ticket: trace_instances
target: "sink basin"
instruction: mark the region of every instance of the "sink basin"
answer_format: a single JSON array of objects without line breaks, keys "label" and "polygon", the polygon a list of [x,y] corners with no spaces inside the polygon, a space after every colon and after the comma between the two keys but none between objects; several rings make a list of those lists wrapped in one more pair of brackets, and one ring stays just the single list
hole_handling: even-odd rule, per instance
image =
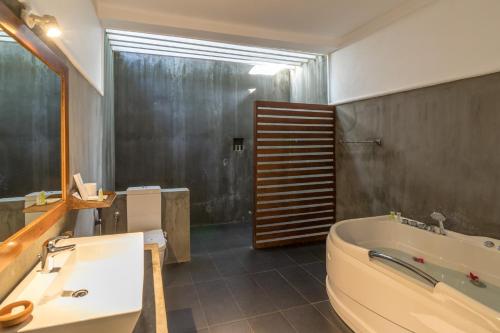
[{"label": "sink basin", "polygon": [[30,300],[34,305],[31,320],[1,332],[49,332],[53,333],[66,332],[78,333],[89,332],[97,333],[118,332],[132,332],[142,309],[143,276],[144,272],[144,246],[142,233],[132,233],[97,237],[75,238],[60,241],[57,245],[77,244],[73,251],[58,252],[49,263],[56,273],[41,273],[39,263],[3,302],[1,306],[20,300]]}]

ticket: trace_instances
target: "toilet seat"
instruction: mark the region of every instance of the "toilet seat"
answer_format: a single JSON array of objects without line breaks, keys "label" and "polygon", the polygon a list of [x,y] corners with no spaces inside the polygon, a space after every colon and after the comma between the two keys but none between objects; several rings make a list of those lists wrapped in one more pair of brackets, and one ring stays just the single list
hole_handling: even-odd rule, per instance
[{"label": "toilet seat", "polygon": [[164,256],[165,258],[167,245],[166,237],[166,233],[164,234],[163,230],[159,229],[154,229],[156,230],[145,231],[143,232],[144,238],[144,244],[157,244],[159,249],[160,261],[160,263],[163,267]]}]

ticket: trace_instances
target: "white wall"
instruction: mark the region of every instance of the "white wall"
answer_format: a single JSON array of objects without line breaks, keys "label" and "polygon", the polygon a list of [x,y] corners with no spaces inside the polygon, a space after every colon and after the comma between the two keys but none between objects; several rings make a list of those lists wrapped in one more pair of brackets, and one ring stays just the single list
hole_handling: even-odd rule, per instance
[{"label": "white wall", "polygon": [[63,35],[56,40],[56,44],[65,54],[72,63],[91,84],[103,95],[104,74],[103,76],[104,61],[104,32],[99,21],[93,4],[91,0],[26,0],[26,4],[33,9],[33,11],[39,15],[44,15],[46,14],[55,16],[61,28]]},{"label": "white wall", "polygon": [[436,84],[500,71],[500,0],[439,0],[401,19],[368,37],[331,54],[330,59],[330,103],[337,104]]}]

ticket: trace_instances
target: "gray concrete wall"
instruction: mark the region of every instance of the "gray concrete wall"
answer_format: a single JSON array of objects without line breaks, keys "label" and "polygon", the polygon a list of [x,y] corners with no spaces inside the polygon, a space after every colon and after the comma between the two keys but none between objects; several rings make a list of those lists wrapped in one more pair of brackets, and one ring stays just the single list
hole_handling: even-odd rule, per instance
[{"label": "gray concrete wall", "polygon": [[46,65],[16,42],[0,42],[0,109],[0,198],[23,196],[32,192],[43,190],[61,190],[60,145],[60,79]]},{"label": "gray concrete wall", "polygon": [[467,234],[492,236],[500,239],[500,206],[498,202],[500,194],[500,157],[498,153],[500,120],[500,73],[489,75],[337,106],[337,138],[358,139],[381,137],[383,141],[382,147],[371,145],[337,145],[337,220],[349,218],[385,214],[392,210],[402,211],[403,215],[429,222],[429,214],[436,210],[441,211],[450,218],[446,225],[450,229]]},{"label": "gray concrete wall", "polygon": [[[283,72],[273,77],[248,75],[251,65],[115,52],[115,120],[116,142],[116,190],[125,190],[128,186],[156,184],[163,188],[188,187],[191,193],[191,224],[195,225],[250,220],[252,207],[252,181],[253,101],[258,100],[290,101],[290,84],[288,71]],[[236,137],[244,138],[245,151],[237,152],[232,151],[232,140]],[[253,95],[248,92],[249,88],[257,88]]]},{"label": "gray concrete wall", "polygon": [[21,198],[12,198],[8,199],[0,199],[0,242],[5,241],[7,238],[21,229],[25,226],[25,217],[23,212],[24,204],[24,200]]},{"label": "gray concrete wall", "polygon": [[293,102],[311,103],[320,104],[328,104],[328,86],[327,79],[328,81],[327,65],[328,61],[326,56],[319,56],[314,60],[312,60],[298,68],[290,71],[290,101]]}]

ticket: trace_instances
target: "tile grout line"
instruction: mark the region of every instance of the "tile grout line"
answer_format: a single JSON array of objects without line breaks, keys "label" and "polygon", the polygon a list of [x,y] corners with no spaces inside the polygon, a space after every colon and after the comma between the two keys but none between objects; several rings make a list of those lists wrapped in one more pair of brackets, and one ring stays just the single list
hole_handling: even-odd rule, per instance
[{"label": "tile grout line", "polygon": [[[315,276],[303,267],[301,267],[309,264],[307,264],[303,265],[299,265],[299,267],[300,267],[315,280],[319,282],[320,284],[326,288],[326,286],[325,281],[321,281]],[[326,262],[320,261],[315,261],[317,262],[309,263],[311,264],[315,264],[321,262],[323,262],[326,266]],[[326,279],[326,276],[325,277]]]},{"label": "tile grout line", "polygon": [[[308,298],[293,285],[279,270],[276,270],[277,272],[296,292],[304,298],[308,304],[312,304],[311,303]],[[298,267],[300,267],[299,265]]]},{"label": "tile grout line", "polygon": [[[208,328],[209,332],[210,333],[210,330],[208,321],[208,317],[206,313],[205,309],[202,303],[201,304],[201,299],[199,293],[196,283],[194,283],[193,284],[193,285],[197,298],[198,305],[199,305],[206,323],[206,328]],[[194,278],[193,280],[192,276],[190,271],[189,273],[193,282],[194,282]],[[199,329],[197,328],[196,328],[197,330]]]},{"label": "tile grout line", "polygon": [[286,316],[283,311],[284,310],[280,310],[280,313],[281,315],[284,319],[296,333],[299,333],[298,329],[292,324]]},{"label": "tile grout line", "polygon": [[323,301],[312,303],[311,304],[317,311],[318,312],[319,312],[321,316],[327,320],[327,322],[331,324],[334,328],[338,328],[337,324],[332,322],[329,318],[320,311],[315,305],[316,305],[323,302],[328,302],[328,303],[331,307],[331,304],[329,300],[325,300],[327,301]]},{"label": "tile grout line", "polygon": [[221,277],[221,279],[228,291],[232,299],[238,308],[239,312],[243,315],[244,318],[244,313],[242,308],[241,307],[241,306],[236,299],[235,295],[234,294],[231,289],[226,280],[222,275],[219,270],[216,264],[214,263],[213,263],[217,272]]}]

